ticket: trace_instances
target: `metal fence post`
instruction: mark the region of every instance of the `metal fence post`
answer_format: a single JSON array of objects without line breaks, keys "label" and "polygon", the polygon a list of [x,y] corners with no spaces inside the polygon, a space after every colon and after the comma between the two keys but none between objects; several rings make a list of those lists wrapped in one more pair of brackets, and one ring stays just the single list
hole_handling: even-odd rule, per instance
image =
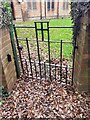
[{"label": "metal fence post", "polygon": [[13,28],[13,24],[12,22],[9,26],[9,30],[10,34],[11,42],[13,53],[15,65],[17,77],[18,79],[20,76],[20,67],[19,66],[17,53],[15,44],[14,39]]}]

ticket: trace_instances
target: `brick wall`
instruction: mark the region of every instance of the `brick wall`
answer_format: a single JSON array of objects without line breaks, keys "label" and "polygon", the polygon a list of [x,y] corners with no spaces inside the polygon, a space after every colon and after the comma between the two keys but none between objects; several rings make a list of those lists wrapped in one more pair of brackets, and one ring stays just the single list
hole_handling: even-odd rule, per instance
[{"label": "brick wall", "polygon": [[21,6],[22,5],[18,4],[17,0],[13,0],[14,12],[15,15],[14,15],[16,19],[22,19]]},{"label": "brick wall", "polygon": [[[10,89],[12,89],[16,79],[16,74],[14,62],[12,48],[10,39],[9,30],[7,26],[6,28],[4,28],[0,29],[0,33],[2,37],[0,38],[2,38],[1,41],[0,46],[1,44],[0,51],[0,61],[1,65],[0,63],[1,67],[0,68],[2,72],[1,71],[2,82],[1,80],[2,84],[3,85],[4,85],[7,90],[10,91],[12,90]],[[11,56],[12,61],[10,62],[8,62],[7,55],[8,54],[12,55]]]},{"label": "brick wall", "polygon": [[[22,3],[18,3],[18,0],[12,0],[13,2],[14,9],[15,15],[16,20],[22,20],[22,19],[24,15],[24,19],[26,20],[30,18],[30,19],[34,17],[34,18],[37,17],[35,18],[40,18],[40,16],[42,13],[42,17],[45,17],[45,5],[44,0],[41,1],[41,6],[42,12],[41,14],[40,11],[40,0],[36,0],[36,8],[34,11],[33,8],[32,0],[30,0],[31,2],[30,10],[28,10],[28,0],[24,0],[24,2]],[[54,10],[52,10],[52,0],[50,0],[50,10],[48,11],[47,1],[49,0],[46,0],[46,18],[53,18],[54,16],[57,17],[57,11],[59,14],[59,16],[69,16],[70,10],[70,4],[68,4],[68,11],[66,8],[64,11],[63,6],[63,2],[59,2],[59,13],[57,10],[58,3],[57,0],[54,0]],[[23,16],[22,15],[23,12]]]},{"label": "brick wall", "polygon": [[89,21],[90,17],[89,19],[90,15],[90,10],[84,15],[86,16],[82,17],[81,22],[81,30],[79,32],[79,36],[78,34],[77,41],[78,49],[76,50],[75,59],[75,63],[74,76],[74,80],[76,84],[78,91],[83,92],[81,91],[86,91],[90,92],[90,78],[89,80],[90,76],[90,64],[89,66],[90,58],[90,19]]}]

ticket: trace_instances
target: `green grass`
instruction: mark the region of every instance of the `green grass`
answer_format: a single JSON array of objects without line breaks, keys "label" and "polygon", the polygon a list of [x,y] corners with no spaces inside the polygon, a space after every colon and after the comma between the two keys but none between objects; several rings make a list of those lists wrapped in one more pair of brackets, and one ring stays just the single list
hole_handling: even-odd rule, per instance
[{"label": "green grass", "polygon": [[[50,28],[50,32],[49,30],[50,36],[50,40],[61,41],[59,40],[68,41],[72,41],[72,29],[68,28]],[[27,37],[28,38],[31,40],[36,39],[35,30],[36,29],[27,28],[21,29],[17,28],[17,33],[18,37],[25,38]],[[56,19],[48,20],[49,22],[49,26],[72,26],[72,22],[70,18],[66,18],[62,19]],[[60,43],[50,43],[51,55],[51,57],[55,58],[59,58],[60,54]],[[68,58],[68,59],[72,57],[72,50],[73,48],[71,44],[64,44],[63,42],[63,56],[64,58]],[[34,21],[27,21],[23,22],[17,22],[16,25],[30,26],[34,26]],[[47,43],[39,43],[41,48],[43,52],[48,54]],[[48,38],[47,32],[44,32],[44,39],[47,40]],[[25,42],[21,41],[20,40],[20,44],[23,46],[27,45],[26,44]],[[34,45],[31,46],[33,46],[33,50],[34,50],[36,46],[35,47],[35,42],[30,43]],[[41,32],[38,32],[39,35],[39,39],[41,39]],[[44,28],[46,28],[46,24],[44,24]],[[38,28],[40,28],[40,26],[38,23]]]}]

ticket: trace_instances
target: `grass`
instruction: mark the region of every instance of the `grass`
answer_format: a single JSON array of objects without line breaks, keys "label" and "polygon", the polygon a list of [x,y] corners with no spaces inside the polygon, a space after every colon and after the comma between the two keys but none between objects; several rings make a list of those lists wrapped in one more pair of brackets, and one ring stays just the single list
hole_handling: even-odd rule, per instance
[{"label": "grass", "polygon": [[[61,40],[66,41],[72,41],[72,29],[70,28],[50,28],[50,32],[49,30],[50,36],[50,40],[59,41]],[[17,33],[18,37],[25,38],[27,37],[28,38],[31,40],[36,39],[35,30],[36,29],[29,28],[25,28],[23,29],[17,28]],[[55,19],[49,20],[49,26],[72,26],[72,22],[70,18],[65,18],[63,19]],[[51,57],[55,58],[59,58],[60,54],[60,43],[50,43],[51,55]],[[70,59],[72,56],[72,50],[73,48],[71,44],[64,44],[63,42],[63,57],[66,58]],[[30,26],[34,26],[34,21],[27,21],[23,22],[16,22],[16,25]],[[41,48],[43,52],[48,54],[47,43],[39,43]],[[44,39],[47,40],[48,38],[47,32],[44,32]],[[26,44],[25,42],[21,41],[20,40],[20,44],[23,46],[27,45]],[[41,32],[42,31],[38,32],[39,38],[40,40],[41,38]],[[36,47],[34,42],[32,42],[33,46],[32,44],[33,48],[34,46],[33,51],[35,48]],[[40,28],[40,26],[38,23],[38,28]],[[44,23],[44,28],[46,28],[46,26]]]}]

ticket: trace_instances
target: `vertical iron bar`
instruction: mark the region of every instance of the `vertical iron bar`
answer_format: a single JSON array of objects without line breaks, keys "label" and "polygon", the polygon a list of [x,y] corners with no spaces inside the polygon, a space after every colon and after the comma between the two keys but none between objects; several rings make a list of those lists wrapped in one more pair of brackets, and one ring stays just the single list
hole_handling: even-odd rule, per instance
[{"label": "vertical iron bar", "polygon": [[36,37],[37,47],[38,56],[39,64],[40,74],[40,78],[42,78],[41,73],[41,62],[40,55],[39,48],[38,35],[37,26],[36,22],[34,22],[35,24]]},{"label": "vertical iron bar", "polygon": [[17,34],[15,25],[13,25],[14,29],[15,36],[16,40],[16,42],[19,54],[20,61],[23,74],[24,74],[23,61],[22,62],[21,52],[19,48],[19,44]]},{"label": "vertical iron bar", "polygon": [[34,64],[35,70],[36,78],[37,80],[37,74],[36,63],[34,59]]},{"label": "vertical iron bar", "polygon": [[29,77],[28,74],[28,69],[27,60],[25,59],[26,71],[27,71],[26,75],[27,73],[27,77]]},{"label": "vertical iron bar", "polygon": [[55,65],[55,81],[56,79],[56,63]]},{"label": "vertical iron bar", "polygon": [[12,48],[14,57],[14,61],[16,70],[17,78],[21,77],[20,76],[20,68],[17,54],[16,47],[14,39],[13,28],[13,22],[11,22],[10,26],[9,24],[9,29],[11,41]]},{"label": "vertical iron bar", "polygon": [[24,56],[22,57],[23,61],[23,70],[24,74],[23,72],[24,75],[26,73],[25,66],[25,60]]},{"label": "vertical iron bar", "polygon": [[42,37],[42,41],[44,41],[44,34],[43,27],[43,23],[41,21],[41,31]]},{"label": "vertical iron bar", "polygon": [[62,81],[62,41],[61,39],[60,48],[60,81]]},{"label": "vertical iron bar", "polygon": [[68,67],[67,64],[65,70],[66,68],[66,85],[67,83],[67,79],[68,71]]},{"label": "vertical iron bar", "polygon": [[32,78],[33,80],[33,76],[32,65],[31,59],[29,46],[28,39],[26,37],[26,42],[28,53],[29,60],[31,72]]},{"label": "vertical iron bar", "polygon": [[44,61],[44,67],[45,77],[45,81],[46,79],[46,65]]},{"label": "vertical iron bar", "polygon": [[50,57],[50,42],[49,29],[49,22],[47,22],[48,35],[48,49],[49,61],[49,71],[50,81],[51,79],[51,65],[50,62],[51,64]]}]

